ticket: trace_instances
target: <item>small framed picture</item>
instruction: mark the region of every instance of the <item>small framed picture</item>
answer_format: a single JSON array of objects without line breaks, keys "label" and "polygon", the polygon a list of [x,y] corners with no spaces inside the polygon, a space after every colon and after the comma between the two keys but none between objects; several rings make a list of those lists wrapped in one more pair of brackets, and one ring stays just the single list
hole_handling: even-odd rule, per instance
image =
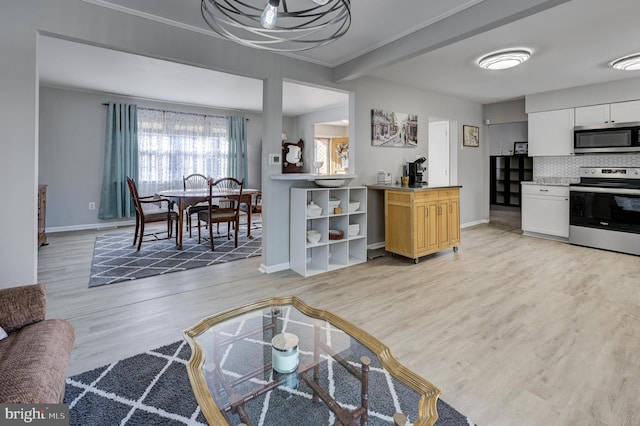
[{"label": "small framed picture", "polygon": [[479,147],[479,128],[475,126],[463,125],[463,146],[472,147]]},{"label": "small framed picture", "polygon": [[528,154],[528,142],[514,142],[514,149],[513,151],[514,155],[527,156]]}]

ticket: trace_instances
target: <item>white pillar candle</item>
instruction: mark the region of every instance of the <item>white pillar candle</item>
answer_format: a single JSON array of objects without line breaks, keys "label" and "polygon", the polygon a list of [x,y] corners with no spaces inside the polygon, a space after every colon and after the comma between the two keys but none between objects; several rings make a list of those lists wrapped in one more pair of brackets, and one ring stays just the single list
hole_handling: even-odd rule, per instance
[{"label": "white pillar candle", "polygon": [[297,369],[299,361],[298,348],[299,339],[296,335],[289,333],[280,333],[273,337],[272,342],[272,366],[275,371],[282,373],[290,373]]}]

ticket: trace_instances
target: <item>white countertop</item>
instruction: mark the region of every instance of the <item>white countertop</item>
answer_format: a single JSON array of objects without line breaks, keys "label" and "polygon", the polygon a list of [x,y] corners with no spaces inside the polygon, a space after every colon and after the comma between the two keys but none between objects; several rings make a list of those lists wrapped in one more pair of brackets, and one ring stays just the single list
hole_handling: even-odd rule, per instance
[{"label": "white countertop", "polygon": [[270,179],[275,180],[287,180],[310,181],[320,180],[341,179],[353,179],[357,177],[357,175],[353,174],[327,175],[323,175],[308,173],[289,173],[285,174],[270,175]]},{"label": "white countertop", "polygon": [[524,185],[536,185],[559,186],[568,186],[573,183],[579,183],[579,178],[563,177],[539,177],[531,181],[522,181],[521,183]]}]

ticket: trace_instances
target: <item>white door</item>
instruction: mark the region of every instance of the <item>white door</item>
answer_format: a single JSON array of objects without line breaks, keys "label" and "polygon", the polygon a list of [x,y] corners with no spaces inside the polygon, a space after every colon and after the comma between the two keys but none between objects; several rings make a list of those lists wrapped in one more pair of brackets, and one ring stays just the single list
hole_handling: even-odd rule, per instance
[{"label": "white door", "polygon": [[427,181],[429,185],[441,186],[446,186],[450,184],[450,172],[449,168],[450,160],[449,125],[449,121],[435,121],[429,123],[428,150],[428,169],[427,171],[428,177]]}]

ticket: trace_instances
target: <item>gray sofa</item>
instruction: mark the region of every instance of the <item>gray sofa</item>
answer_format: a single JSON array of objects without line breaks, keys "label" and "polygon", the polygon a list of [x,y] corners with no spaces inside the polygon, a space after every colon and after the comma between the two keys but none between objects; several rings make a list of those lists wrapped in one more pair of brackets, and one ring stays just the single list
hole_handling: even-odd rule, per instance
[{"label": "gray sofa", "polygon": [[75,340],[75,332],[70,323],[59,319],[45,319],[46,307],[46,294],[44,284],[32,285],[0,289],[0,327],[5,330],[8,336],[0,341],[0,403],[59,403],[63,401],[69,357]]}]

